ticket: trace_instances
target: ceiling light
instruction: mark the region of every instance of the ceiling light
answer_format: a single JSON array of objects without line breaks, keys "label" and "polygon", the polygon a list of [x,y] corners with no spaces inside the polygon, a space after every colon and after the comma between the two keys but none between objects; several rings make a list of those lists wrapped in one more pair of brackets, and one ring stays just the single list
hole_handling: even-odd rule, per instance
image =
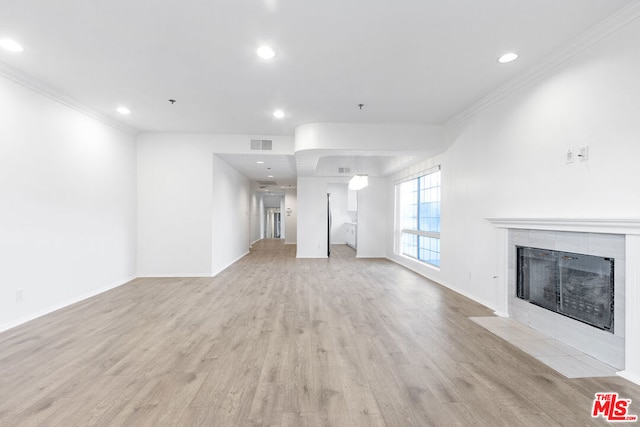
[{"label": "ceiling light", "polygon": [[508,63],[513,61],[517,59],[519,55],[513,52],[509,52],[504,54],[498,58],[498,62],[501,63]]},{"label": "ceiling light", "polygon": [[22,52],[24,49],[20,44],[15,41],[11,39],[0,39],[0,47],[8,51],[15,52]]},{"label": "ceiling light", "polygon": [[264,164],[264,161],[256,161],[257,164]]},{"label": "ceiling light", "polygon": [[260,57],[264,59],[271,59],[275,56],[275,52],[270,46],[262,45],[264,46],[260,46],[256,51],[256,54]]},{"label": "ceiling light", "polygon": [[273,178],[275,176],[271,175],[266,176],[269,178]]},{"label": "ceiling light", "polygon": [[354,190],[359,190],[367,186],[368,184],[368,175],[362,174],[357,174],[352,177],[349,182],[349,189]]},{"label": "ceiling light", "polygon": [[130,110],[128,108],[121,106],[116,109],[117,112],[123,115],[127,115],[130,114]]},{"label": "ceiling light", "polygon": [[279,109],[273,112],[273,117],[278,118],[276,119],[281,119],[285,117],[285,112]]}]

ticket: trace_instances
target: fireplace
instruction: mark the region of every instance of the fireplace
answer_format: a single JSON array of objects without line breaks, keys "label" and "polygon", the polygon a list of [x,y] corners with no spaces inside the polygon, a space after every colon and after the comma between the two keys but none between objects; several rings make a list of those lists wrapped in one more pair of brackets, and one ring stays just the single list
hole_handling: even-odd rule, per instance
[{"label": "fireplace", "polygon": [[[504,241],[508,260],[507,292],[509,316],[538,331],[618,369],[624,369],[625,363],[626,309],[625,305],[627,292],[625,288],[627,260],[625,246],[626,236],[618,234],[526,229],[510,229]],[[518,289],[519,278],[529,282],[528,299],[520,298],[527,295],[524,289]],[[612,303],[593,297],[606,291],[610,296]],[[581,286],[599,281],[600,285],[588,291]],[[532,279],[541,279],[542,286],[531,287]],[[528,267],[520,269],[526,255]],[[615,273],[609,270],[615,266]],[[614,284],[611,292],[611,280]]]},{"label": "fireplace", "polygon": [[604,257],[545,249],[517,246],[517,276],[516,291],[517,297],[556,313],[566,316],[603,330],[613,333],[614,321],[614,258]]},{"label": "fireplace", "polygon": [[[490,222],[498,229],[498,273],[496,278],[500,295],[495,314],[512,318],[590,356],[621,370],[619,375],[640,385],[640,291],[640,218],[626,219],[622,218],[574,219],[542,218],[489,218]],[[542,248],[576,254],[584,254],[613,259],[615,264],[614,285],[614,309],[612,329],[604,330],[567,316],[551,311],[517,297],[517,247]]]}]

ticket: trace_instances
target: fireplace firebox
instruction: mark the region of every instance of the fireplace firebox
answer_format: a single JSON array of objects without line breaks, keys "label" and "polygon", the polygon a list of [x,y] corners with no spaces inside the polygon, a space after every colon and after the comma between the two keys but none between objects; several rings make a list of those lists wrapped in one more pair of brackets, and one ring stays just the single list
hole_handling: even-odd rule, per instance
[{"label": "fireplace firebox", "polygon": [[614,326],[614,259],[610,258],[528,247],[517,246],[517,274],[516,291],[517,297],[544,308],[612,333]]}]

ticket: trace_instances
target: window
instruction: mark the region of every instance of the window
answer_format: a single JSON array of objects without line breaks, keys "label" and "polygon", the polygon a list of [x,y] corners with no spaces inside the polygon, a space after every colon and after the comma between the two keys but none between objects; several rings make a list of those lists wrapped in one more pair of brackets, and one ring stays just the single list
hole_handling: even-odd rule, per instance
[{"label": "window", "polygon": [[396,185],[396,193],[398,197],[399,229],[399,242],[398,246],[401,254],[414,258],[434,266],[440,267],[440,184],[441,180],[439,166],[437,170]]}]

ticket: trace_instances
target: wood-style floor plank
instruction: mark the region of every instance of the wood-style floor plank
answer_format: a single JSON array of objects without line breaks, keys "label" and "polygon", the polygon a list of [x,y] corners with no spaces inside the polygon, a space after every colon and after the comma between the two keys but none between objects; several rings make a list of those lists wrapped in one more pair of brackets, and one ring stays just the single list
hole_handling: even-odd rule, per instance
[{"label": "wood-style floor plank", "polygon": [[356,259],[354,251],[346,246],[334,246],[331,259],[295,259],[295,246],[268,239],[255,244],[250,254],[213,278],[142,278],[0,334],[0,426],[430,426],[560,426],[607,425],[607,421],[590,417],[594,393],[613,391],[633,401],[629,412],[640,415],[640,387],[618,377],[567,379],[468,319],[472,316],[491,316],[491,310],[388,261],[380,259]]}]

